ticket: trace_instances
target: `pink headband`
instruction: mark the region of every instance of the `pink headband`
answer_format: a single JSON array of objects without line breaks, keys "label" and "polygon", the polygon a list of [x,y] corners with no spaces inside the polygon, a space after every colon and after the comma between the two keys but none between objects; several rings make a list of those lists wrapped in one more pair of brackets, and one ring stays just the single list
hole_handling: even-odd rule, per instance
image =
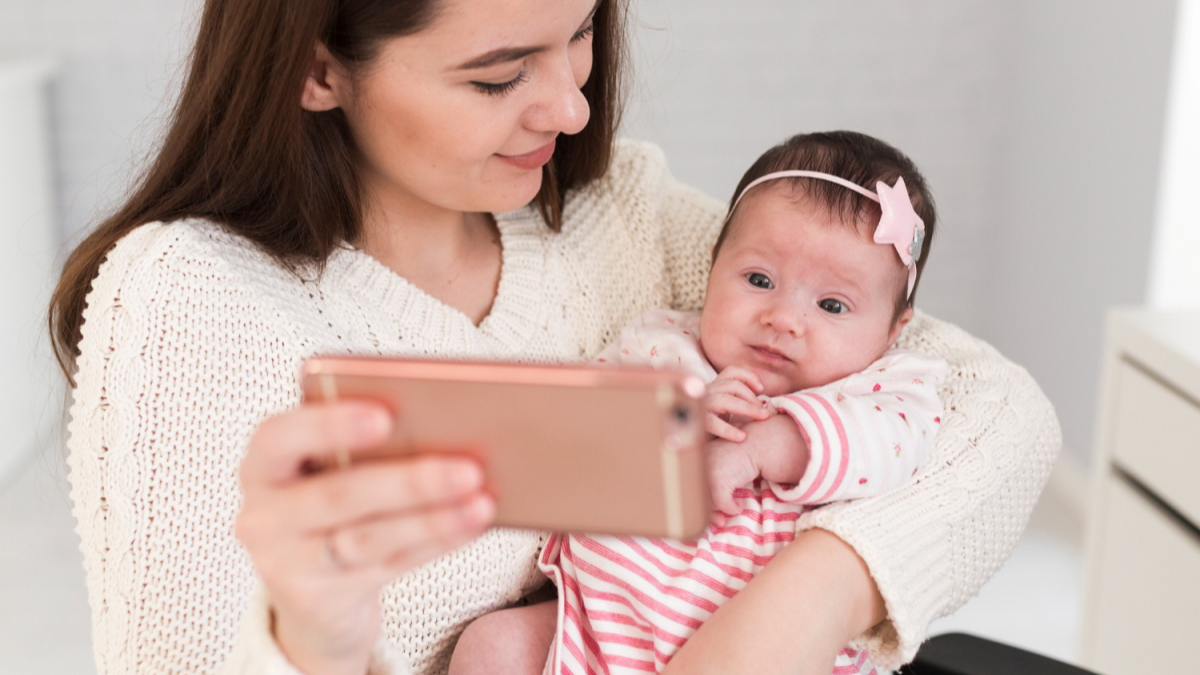
[{"label": "pink headband", "polygon": [[782,178],[813,178],[835,183],[857,192],[881,205],[882,215],[873,237],[875,243],[894,246],[902,262],[908,269],[907,297],[911,297],[916,278],[916,263],[921,254],[925,233],[924,221],[916,214],[902,176],[890,187],[881,181],[877,182],[877,193],[873,193],[859,185],[834,175],[820,172],[800,170],[785,170],[764,175],[750,182],[736,198],[730,211],[731,215],[747,192],[752,188],[765,182]]}]

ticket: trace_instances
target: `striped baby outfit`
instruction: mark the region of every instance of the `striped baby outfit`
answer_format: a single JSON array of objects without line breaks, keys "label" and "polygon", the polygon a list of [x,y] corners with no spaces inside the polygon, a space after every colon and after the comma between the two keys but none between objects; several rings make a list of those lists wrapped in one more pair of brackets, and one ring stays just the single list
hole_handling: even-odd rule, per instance
[{"label": "striped baby outfit", "polygon": [[[548,670],[554,674],[661,672],[674,653],[726,601],[743,588],[795,536],[797,520],[804,511],[829,502],[882,494],[907,483],[918,472],[931,446],[943,410],[936,391],[945,375],[946,362],[915,352],[893,349],[861,372],[821,387],[767,399],[768,406],[795,419],[810,448],[810,462],[799,484],[776,484],[760,480],[734,491],[739,513],[720,527],[710,526],[697,541],[573,534],[554,534],[540,558],[541,567],[559,588],[559,628]],[[604,362],[686,368],[709,382],[717,375],[700,350],[698,314],[652,309],[631,323],[599,357]],[[837,656],[834,673],[867,675],[879,672],[864,651],[847,648]]]}]

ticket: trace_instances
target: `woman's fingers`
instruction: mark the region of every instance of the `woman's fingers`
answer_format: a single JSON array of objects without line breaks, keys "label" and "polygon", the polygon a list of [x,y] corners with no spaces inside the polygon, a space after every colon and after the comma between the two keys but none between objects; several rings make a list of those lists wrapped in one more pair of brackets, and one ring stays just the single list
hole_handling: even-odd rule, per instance
[{"label": "woman's fingers", "polygon": [[[265,421],[255,433],[242,466],[243,507],[236,524],[237,535],[254,556],[261,573],[268,567],[281,579],[297,574],[330,572],[330,559],[381,566],[391,557],[423,561],[472,539],[488,527],[494,507],[482,492],[485,478],[480,464],[469,456],[441,453],[375,458],[342,469],[310,470],[339,448],[353,453],[379,446],[389,436],[391,421],[387,411],[375,405],[347,401],[339,404],[306,406]],[[381,523],[389,524],[398,537],[385,543]]]},{"label": "woman's fingers", "polygon": [[[378,633],[379,619],[378,592],[389,580],[479,536],[491,525],[496,507],[483,491],[484,477],[479,463],[468,456],[439,453],[381,457],[376,451],[390,436],[392,421],[387,409],[367,403],[345,402],[333,404],[307,405],[264,421],[251,439],[240,472],[243,500],[235,531],[251,556],[273,604],[276,638],[287,655],[315,664],[354,661],[356,671]],[[359,458],[340,469],[334,458],[340,455]]]},{"label": "woman's fingers", "polygon": [[478,462],[465,456],[432,453],[364,462],[343,470],[332,469],[299,481],[279,487],[272,494],[299,529],[314,531],[346,526],[391,515],[421,511],[456,503],[482,490],[484,483],[484,473]]},{"label": "woman's fingers", "polygon": [[388,572],[395,569],[408,570],[425,563],[444,552],[464,544],[485,531],[494,518],[495,504],[489,495],[478,493],[466,499],[418,512],[412,512],[382,517],[334,530],[328,534],[325,544],[339,566],[354,568],[381,566]]},{"label": "woman's fingers", "polygon": [[241,471],[243,485],[252,482],[283,483],[304,475],[306,467],[333,463],[334,456],[341,451],[350,453],[377,446],[385,441],[392,427],[391,417],[386,409],[379,405],[356,401],[306,406],[267,419],[259,426],[251,440]]}]

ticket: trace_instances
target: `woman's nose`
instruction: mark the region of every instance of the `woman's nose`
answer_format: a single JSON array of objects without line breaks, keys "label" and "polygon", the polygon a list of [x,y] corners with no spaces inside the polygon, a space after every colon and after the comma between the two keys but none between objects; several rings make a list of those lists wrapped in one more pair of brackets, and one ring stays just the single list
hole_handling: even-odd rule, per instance
[{"label": "woman's nose", "polygon": [[528,124],[533,130],[557,132],[570,135],[580,132],[586,125],[590,117],[590,107],[578,84],[569,60],[564,60],[552,73],[548,73],[541,95],[531,110]]}]

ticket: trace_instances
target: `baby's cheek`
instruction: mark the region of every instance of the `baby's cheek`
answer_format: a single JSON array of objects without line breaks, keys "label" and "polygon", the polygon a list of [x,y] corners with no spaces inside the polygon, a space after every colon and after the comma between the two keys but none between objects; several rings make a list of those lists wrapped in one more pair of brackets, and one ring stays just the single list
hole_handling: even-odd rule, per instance
[{"label": "baby's cheek", "polygon": [[712,366],[716,372],[720,373],[729,365],[728,360],[725,356],[723,348],[718,339],[704,340],[702,331],[702,336],[699,340],[699,344],[702,355]]}]

